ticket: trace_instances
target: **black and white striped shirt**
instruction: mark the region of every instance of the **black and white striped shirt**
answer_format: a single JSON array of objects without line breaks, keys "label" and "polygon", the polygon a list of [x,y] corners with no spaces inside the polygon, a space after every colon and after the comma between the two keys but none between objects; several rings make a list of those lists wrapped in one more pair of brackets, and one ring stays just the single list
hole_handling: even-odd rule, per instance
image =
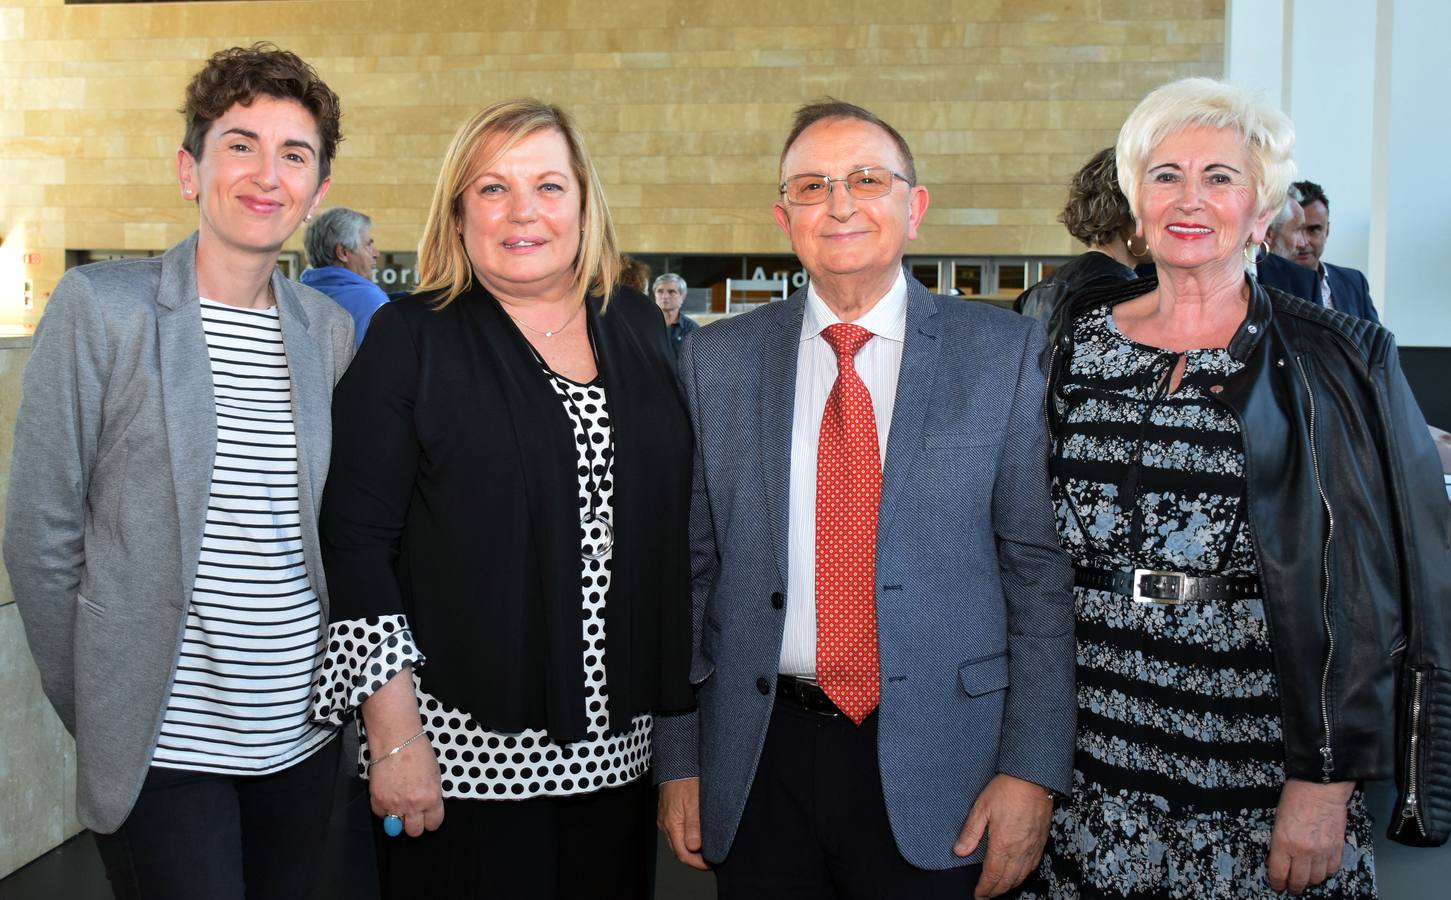
[{"label": "black and white striped shirt", "polygon": [[309,695],[321,655],[322,609],[305,570],[299,497],[298,450],[291,400],[291,384],[277,310],[243,309],[201,300],[203,329],[212,367],[218,436],[206,521],[180,656],[152,764],[162,767],[235,774],[262,774],[288,767],[317,749],[331,734],[330,729],[309,721]]}]

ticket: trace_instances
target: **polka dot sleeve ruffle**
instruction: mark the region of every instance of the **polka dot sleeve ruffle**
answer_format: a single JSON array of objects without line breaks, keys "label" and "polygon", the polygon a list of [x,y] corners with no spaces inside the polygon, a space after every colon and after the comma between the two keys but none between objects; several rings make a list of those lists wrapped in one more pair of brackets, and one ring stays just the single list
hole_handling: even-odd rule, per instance
[{"label": "polka dot sleeve ruffle", "polygon": [[408,665],[417,671],[426,660],[415,644],[405,615],[393,615],[341,621],[329,625],[327,646],[318,682],[314,687],[312,713],[314,720],[339,725],[352,718],[358,706]]}]

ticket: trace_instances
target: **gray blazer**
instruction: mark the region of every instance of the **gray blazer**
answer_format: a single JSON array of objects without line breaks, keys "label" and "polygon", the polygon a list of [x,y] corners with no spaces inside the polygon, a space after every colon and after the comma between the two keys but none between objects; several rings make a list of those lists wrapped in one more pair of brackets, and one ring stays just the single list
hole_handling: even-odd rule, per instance
[{"label": "gray blazer", "polygon": [[[77,805],[81,823],[102,833],[116,830],[132,808],[150,763],[176,665],[201,545],[217,438],[211,369],[197,300],[194,235],[157,258],[99,263],[71,270],[59,281],[37,329],[18,411],[3,556],[45,692],[77,744]],[[298,443],[304,556],[311,583],[326,611],[327,599],[315,522],[330,455],[330,395],[352,355],[352,319],[324,295],[274,274],[273,282],[289,369]]]},{"label": "gray blazer", "polygon": [[[1075,720],[1072,569],[1058,542],[1048,489],[1042,327],[1032,320],[982,304],[935,296],[909,276],[905,342],[882,482],[876,549],[876,611],[880,661],[879,758],[881,784],[896,844],[908,863],[928,870],[980,862],[983,849],[964,861],[951,848],[978,793],[996,773],[1007,773],[1065,793],[1069,791]],[[698,330],[686,340],[679,363],[698,449],[690,527],[695,641],[691,680],[698,685],[698,713],[656,717],[653,746],[657,781],[699,776],[704,856],[718,862],[728,853],[751,787],[770,717],[787,605],[812,600],[787,596],[788,496],[795,375],[805,300],[804,288],[789,300]]]}]

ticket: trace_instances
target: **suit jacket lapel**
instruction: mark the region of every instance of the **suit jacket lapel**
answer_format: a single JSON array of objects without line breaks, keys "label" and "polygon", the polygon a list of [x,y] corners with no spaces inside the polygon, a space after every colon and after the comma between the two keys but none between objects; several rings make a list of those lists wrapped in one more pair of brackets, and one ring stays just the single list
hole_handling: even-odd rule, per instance
[{"label": "suit jacket lapel", "polygon": [[921,445],[923,425],[930,398],[940,350],[939,331],[935,318],[937,299],[919,282],[908,274],[907,316],[903,353],[883,473],[877,533],[880,559],[882,539],[889,533],[895,513],[902,506],[912,475],[915,451]]},{"label": "suit jacket lapel", "polygon": [[806,299],[806,289],[802,288],[779,306],[768,307],[776,316],[763,337],[762,359],[758,371],[759,382],[758,399],[759,438],[770,531],[782,587],[787,585],[791,457],[794,401],[800,338]]},{"label": "suit jacket lapel", "polygon": [[182,567],[181,594],[172,601],[186,609],[197,570],[200,545],[205,526],[212,469],[215,459],[217,436],[215,402],[211,365],[202,327],[195,271],[196,235],[164,253],[157,299],[158,349],[164,418],[177,506],[176,514],[182,539],[181,554]]},{"label": "suit jacket lapel", "polygon": [[[1354,316],[1360,314],[1352,297],[1349,280],[1338,268],[1326,263],[1326,279],[1329,283],[1331,292],[1331,307]],[[1318,271],[1315,275],[1317,286],[1320,282]],[[1316,298],[1323,302],[1323,297]]]}]

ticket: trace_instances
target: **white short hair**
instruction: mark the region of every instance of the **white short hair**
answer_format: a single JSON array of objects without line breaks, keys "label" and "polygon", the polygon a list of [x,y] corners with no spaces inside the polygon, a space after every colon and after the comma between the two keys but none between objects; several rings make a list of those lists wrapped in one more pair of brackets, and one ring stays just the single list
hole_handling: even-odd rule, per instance
[{"label": "white short hair", "polygon": [[371,227],[372,221],[367,215],[348,208],[336,207],[327,210],[315,218],[305,231],[304,248],[310,265],[316,268],[339,265],[335,249],[340,245],[353,252],[360,252],[364,229]]},{"label": "white short hair", "polygon": [[1291,120],[1258,92],[1224,81],[1203,77],[1193,77],[1171,82],[1152,91],[1136,107],[1122,126],[1116,145],[1116,161],[1119,184],[1137,219],[1141,219],[1138,191],[1149,156],[1167,137],[1184,129],[1200,127],[1235,130],[1245,141],[1251,162],[1251,177],[1256,189],[1256,217],[1283,205],[1286,193],[1297,173],[1293,156],[1295,133]]},{"label": "white short hair", "polygon": [[1299,203],[1304,207],[1304,192],[1292,184],[1284,194],[1284,203],[1280,207],[1280,212],[1274,213],[1274,218],[1270,220],[1270,231],[1278,231],[1290,223],[1290,219],[1294,219],[1294,204]]},{"label": "white short hair", "polygon": [[1276,232],[1284,228],[1294,217],[1294,202],[1299,202],[1287,195],[1279,211],[1271,221],[1269,225],[1269,229]]},{"label": "white short hair", "polygon": [[652,295],[654,290],[658,290],[662,283],[674,283],[681,294],[685,294],[687,290],[687,285],[685,279],[676,273],[663,273],[654,280],[652,287]]}]

